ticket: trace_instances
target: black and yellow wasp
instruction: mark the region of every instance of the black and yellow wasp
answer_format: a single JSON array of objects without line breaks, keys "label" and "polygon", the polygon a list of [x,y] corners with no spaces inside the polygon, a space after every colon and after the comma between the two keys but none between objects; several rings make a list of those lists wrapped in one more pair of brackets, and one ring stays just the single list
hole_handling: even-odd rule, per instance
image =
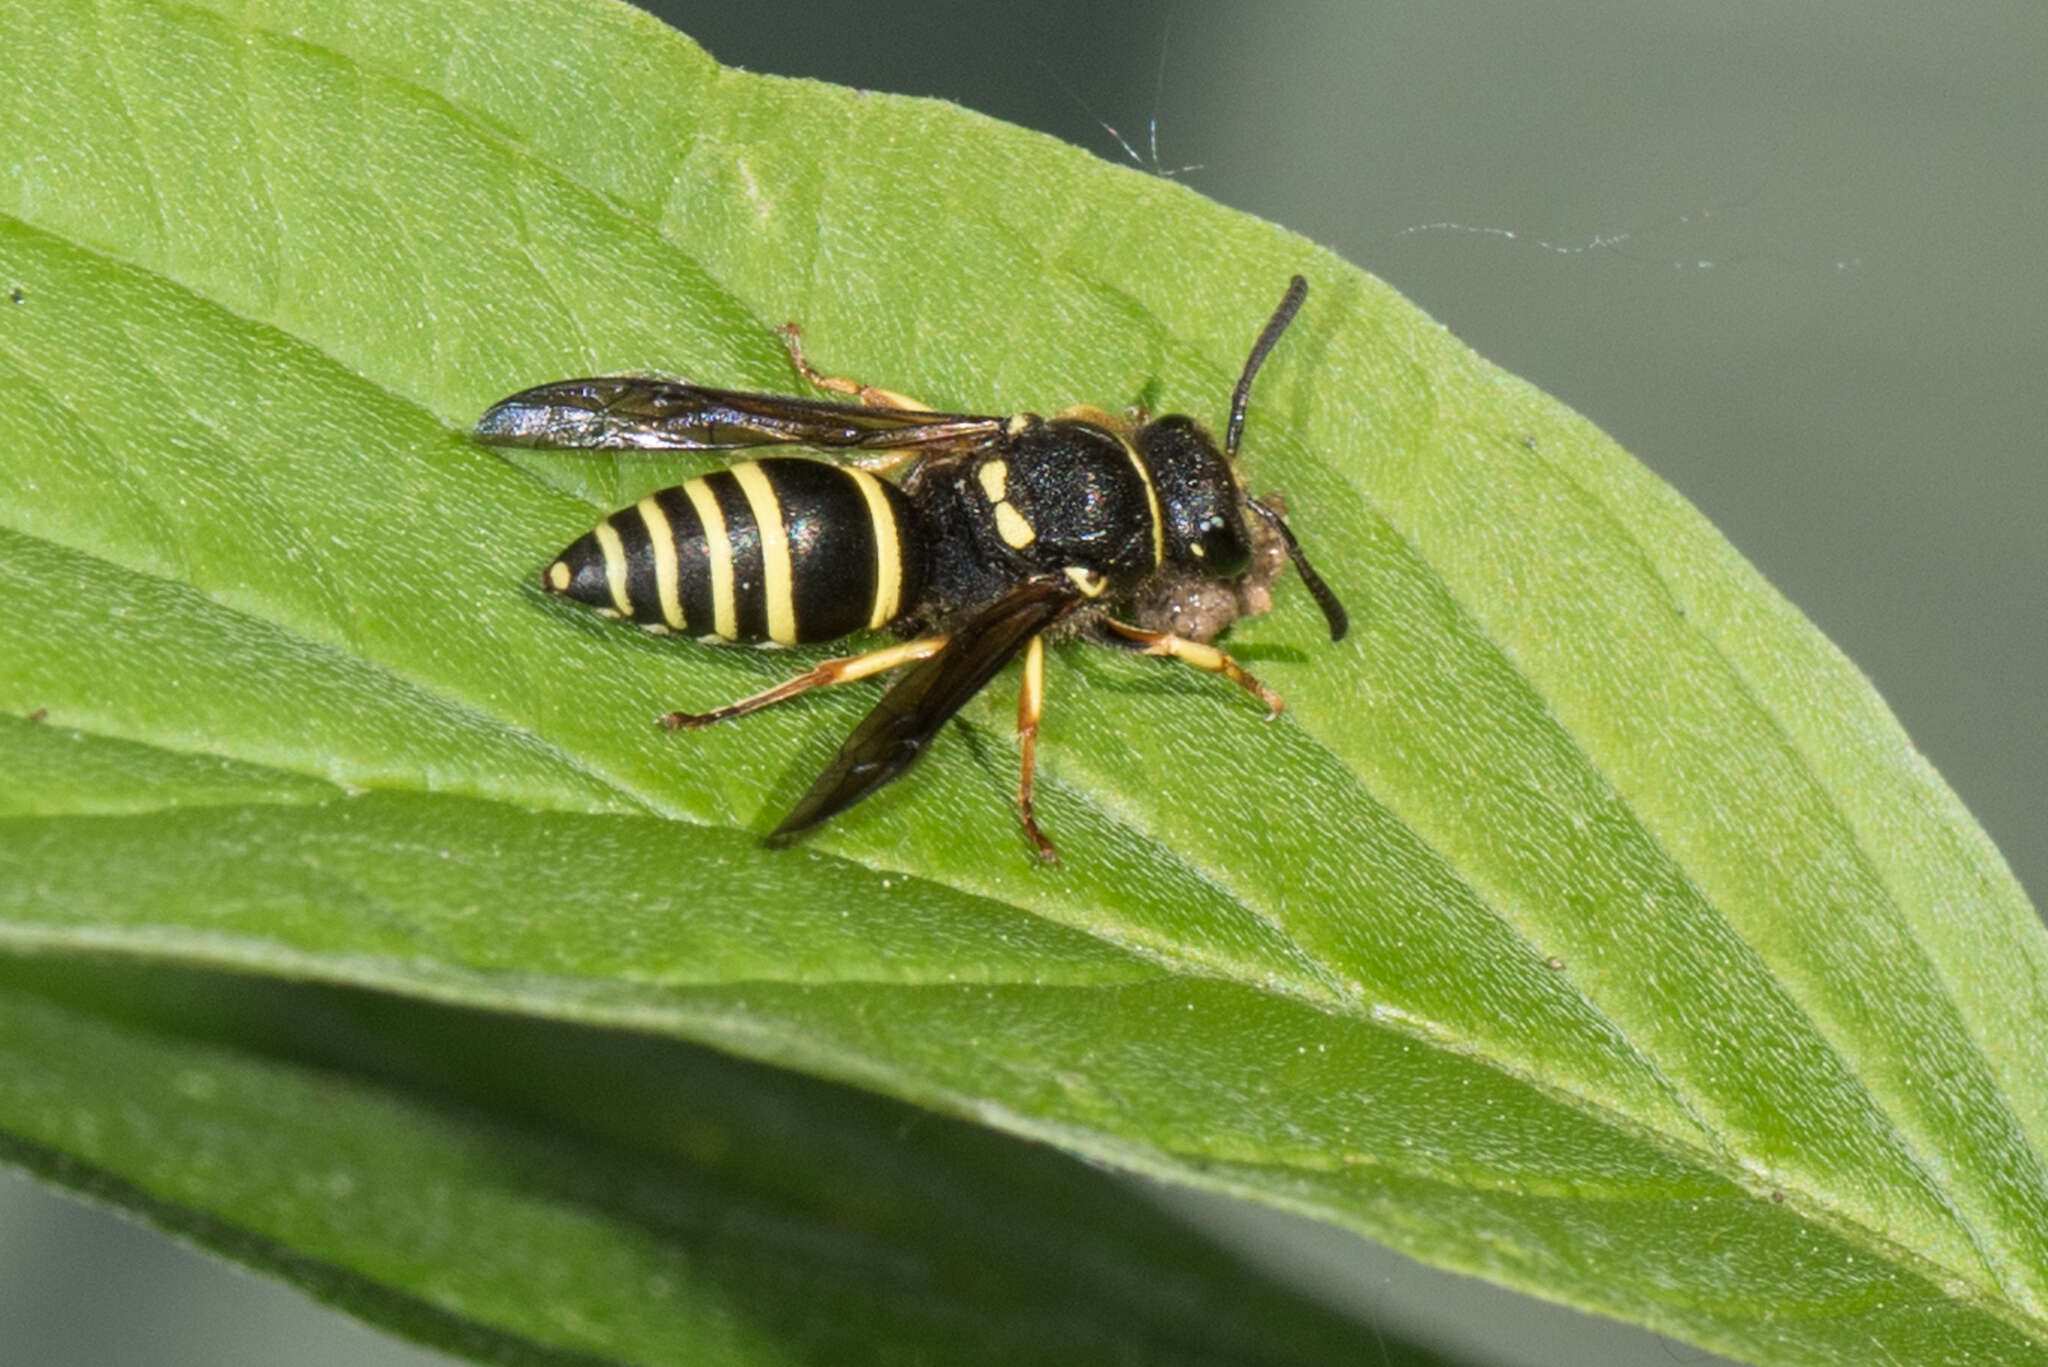
[{"label": "black and yellow wasp", "polygon": [[[568,380],[525,390],[492,406],[475,428],[478,439],[496,445],[597,450],[721,450],[793,444],[841,454],[838,463],[788,457],[743,462],[659,491],[606,518],[544,568],[544,588],[653,631],[689,633],[706,642],[785,646],[827,641],[861,630],[891,630],[901,643],[820,664],[772,689],[706,713],[670,713],[664,725],[692,728],[734,718],[816,688],[908,666],[770,838],[786,837],[828,819],[903,772],[954,714],[1021,651],[1025,661],[1018,722],[1023,748],[1019,801],[1023,827],[1044,860],[1056,857],[1033,815],[1035,744],[1044,691],[1044,637],[1050,631],[1180,661],[1230,678],[1279,713],[1281,699],[1209,642],[1238,616],[1264,611],[1282,563],[1291,557],[1338,640],[1348,628],[1345,610],[1310,566],[1275,505],[1249,496],[1233,465],[1254,375],[1306,298],[1307,281],[1297,276],[1253,347],[1233,395],[1224,447],[1187,416],[1121,419],[1090,407],[1004,417],[935,412],[902,395],[819,374],[805,362],[795,326],[782,329],[795,368],[819,389],[854,397],[850,403],[721,390],[637,375]],[[876,477],[907,465],[899,484]]]}]

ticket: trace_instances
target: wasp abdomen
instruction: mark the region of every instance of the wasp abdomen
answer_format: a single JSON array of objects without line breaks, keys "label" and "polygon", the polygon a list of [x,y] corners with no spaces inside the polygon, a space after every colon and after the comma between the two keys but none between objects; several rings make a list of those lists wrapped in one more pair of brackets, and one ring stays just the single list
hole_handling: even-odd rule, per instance
[{"label": "wasp abdomen", "polygon": [[728,642],[789,645],[830,640],[857,630],[882,628],[917,601],[926,575],[914,508],[899,491],[864,471],[800,458],[774,458],[734,465],[655,493],[611,515],[564,551],[542,574],[547,590],[643,625]]}]

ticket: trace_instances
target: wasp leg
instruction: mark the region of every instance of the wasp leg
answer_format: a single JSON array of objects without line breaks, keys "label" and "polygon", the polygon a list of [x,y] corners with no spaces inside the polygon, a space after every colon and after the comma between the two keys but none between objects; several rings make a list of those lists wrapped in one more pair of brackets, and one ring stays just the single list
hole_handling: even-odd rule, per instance
[{"label": "wasp leg", "polygon": [[1026,834],[1031,839],[1042,862],[1055,864],[1060,861],[1052,843],[1043,833],[1036,822],[1033,798],[1036,744],[1044,697],[1044,646],[1042,637],[1033,637],[1027,649],[1023,666],[1023,680],[1019,698],[1018,733],[1022,742],[1022,758],[1019,798],[1020,817]]},{"label": "wasp leg", "polygon": [[666,730],[695,729],[746,715],[811,690],[868,677],[935,655],[946,643],[947,637],[926,637],[854,656],[828,659],[810,670],[783,683],[726,706],[702,714],[671,712],[657,719]]},{"label": "wasp leg", "polygon": [[[808,363],[801,344],[801,328],[791,321],[776,329],[795,368],[814,386],[832,393],[854,396],[863,406],[922,413],[934,410],[911,397],[841,377],[823,375]],[[843,462],[874,474],[886,474],[917,459],[925,453],[915,445],[880,450],[870,455],[847,458]]]},{"label": "wasp leg", "polygon": [[1228,654],[1208,644],[1189,640],[1169,633],[1151,631],[1104,617],[1100,625],[1122,640],[1109,643],[1124,644],[1145,654],[1171,658],[1207,672],[1221,674],[1255,696],[1269,709],[1269,721],[1280,714],[1285,705],[1280,695],[1246,671]]},{"label": "wasp leg", "polygon": [[776,329],[783,341],[793,366],[815,387],[834,393],[853,396],[864,406],[895,409],[913,412],[932,412],[929,406],[902,394],[839,377],[825,375],[813,368],[806,360],[801,343],[801,328],[791,321]]}]

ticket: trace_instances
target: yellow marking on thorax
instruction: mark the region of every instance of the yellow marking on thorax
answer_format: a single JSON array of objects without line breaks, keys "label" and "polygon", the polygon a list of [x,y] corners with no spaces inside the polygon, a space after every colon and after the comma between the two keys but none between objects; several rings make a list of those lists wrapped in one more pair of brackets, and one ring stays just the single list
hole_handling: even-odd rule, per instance
[{"label": "yellow marking on thorax", "polygon": [[1077,404],[1060,410],[1056,415],[1057,420],[1083,422],[1101,429],[1121,440],[1125,439],[1131,428],[1129,421],[1093,405]]},{"label": "yellow marking on thorax", "polygon": [[1119,442],[1139,477],[1144,488],[1151,520],[1153,553],[1153,568],[1157,569],[1164,562],[1164,541],[1163,516],[1155,485],[1149,470],[1131,442],[1119,436]]},{"label": "yellow marking on thorax", "polygon": [[1005,543],[1014,549],[1020,550],[1029,545],[1036,539],[1035,530],[1009,502],[999,502],[994,509],[994,521],[999,534]]},{"label": "yellow marking on thorax", "polygon": [[556,593],[566,593],[572,581],[573,576],[570,567],[565,561],[557,560],[550,565],[547,574],[549,587]]},{"label": "yellow marking on thorax", "polygon": [[788,646],[797,643],[790,550],[780,504],[765,471],[758,463],[748,462],[731,467],[730,471],[740,487],[756,519],[762,553],[769,639]]},{"label": "yellow marking on thorax", "polygon": [[672,528],[665,511],[653,496],[641,499],[636,508],[647,528],[654,561],[658,598],[663,618],[669,628],[680,630],[686,625],[679,595],[677,550]]},{"label": "yellow marking on thorax", "polygon": [[1069,566],[1064,568],[1064,573],[1085,596],[1091,598],[1100,596],[1107,587],[1107,580],[1095,571],[1079,566]]},{"label": "yellow marking on thorax", "polygon": [[737,640],[737,618],[731,545],[722,512],[714,493],[702,477],[689,480],[682,487],[704,527],[713,607],[713,635],[726,641]]},{"label": "yellow marking on thorax", "polygon": [[631,604],[627,592],[627,561],[620,537],[608,518],[596,526],[593,531],[604,557],[606,582],[617,614],[623,617],[631,616]]},{"label": "yellow marking on thorax", "polygon": [[865,499],[874,533],[877,553],[876,584],[869,629],[879,629],[901,612],[900,595],[903,574],[900,553],[900,534],[894,512],[881,481],[865,471],[850,468],[847,472]]},{"label": "yellow marking on thorax", "polygon": [[981,488],[990,504],[1001,504],[1006,500],[1008,467],[1006,462],[1000,459],[992,459],[984,462],[977,468],[977,477]]}]

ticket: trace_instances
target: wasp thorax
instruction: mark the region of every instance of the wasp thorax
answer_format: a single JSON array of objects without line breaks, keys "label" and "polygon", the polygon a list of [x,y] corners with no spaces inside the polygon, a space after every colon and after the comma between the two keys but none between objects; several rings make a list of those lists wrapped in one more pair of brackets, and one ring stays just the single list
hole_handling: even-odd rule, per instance
[{"label": "wasp thorax", "polygon": [[1189,417],[1170,415],[1148,424],[1137,433],[1136,441],[1156,488],[1165,525],[1165,549],[1168,562],[1208,578],[1231,579],[1243,574],[1251,562],[1251,543],[1241,512],[1242,494],[1228,462],[1209,435]]}]

